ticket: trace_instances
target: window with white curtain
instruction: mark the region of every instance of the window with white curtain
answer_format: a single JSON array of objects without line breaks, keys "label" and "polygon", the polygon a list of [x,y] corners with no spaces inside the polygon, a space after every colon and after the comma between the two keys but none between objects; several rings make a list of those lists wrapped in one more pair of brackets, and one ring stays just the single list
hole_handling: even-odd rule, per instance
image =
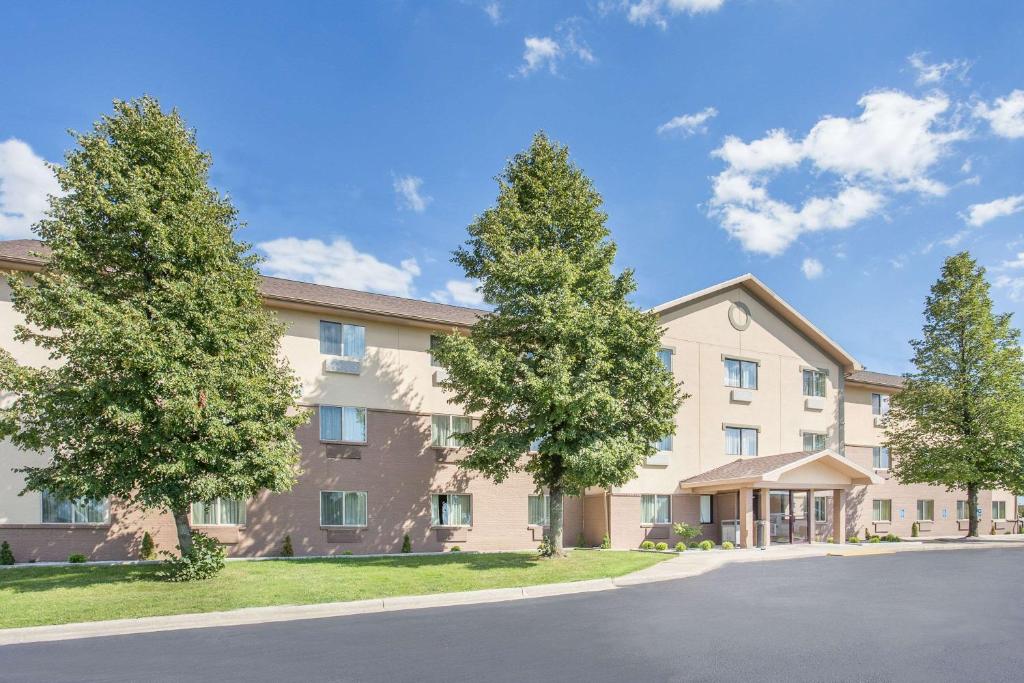
[{"label": "window with white curtain", "polygon": [[992,520],[1006,520],[1006,501],[992,501]]},{"label": "window with white curtain", "polygon": [[673,444],[672,435],[666,435],[661,439],[653,444],[657,451],[662,452],[667,452],[672,450]]},{"label": "window with white curtain", "polygon": [[670,521],[670,495],[645,495],[641,495],[641,524],[668,524]]},{"label": "window with white curtain", "polygon": [[528,524],[532,526],[549,526],[549,516],[550,504],[548,495],[543,495],[537,494],[528,496]]},{"label": "window with white curtain", "polygon": [[367,442],[366,421],[366,408],[322,405],[319,407],[320,423],[320,441],[340,441],[358,443],[363,443]]},{"label": "window with white curtain", "polygon": [[967,500],[959,500],[956,502],[957,516],[957,521],[969,519],[969,509]]},{"label": "window with white curtain", "polygon": [[814,502],[815,518],[815,523],[826,523],[828,520],[828,511],[831,506],[832,500],[831,496],[815,496]]},{"label": "window with white curtain", "polygon": [[826,449],[826,435],[821,433],[817,433],[803,432],[803,450],[806,451],[817,452]]},{"label": "window with white curtain", "polygon": [[42,523],[67,524],[105,524],[109,522],[109,500],[80,499],[74,500],[60,498],[47,491],[42,491]]},{"label": "window with white curtain", "polygon": [[886,415],[889,411],[889,396],[884,394],[876,393],[872,393],[871,397],[872,399],[872,414],[876,416],[881,416]]},{"label": "window with white curtain", "polygon": [[665,369],[671,372],[672,370],[672,361],[673,351],[670,349],[663,348],[658,351],[658,358],[662,363]]},{"label": "window with white curtain", "polygon": [[872,448],[873,469],[886,470],[890,469],[891,462],[890,453],[887,447],[876,446]]},{"label": "window with white curtain", "polygon": [[732,427],[727,426],[724,430],[725,436],[725,451],[726,455],[747,456],[757,456],[758,431],[756,428]]},{"label": "window with white curtain", "polygon": [[367,523],[367,493],[360,491],[320,491],[320,526],[334,526],[365,527]]},{"label": "window with white curtain", "polygon": [[757,389],[757,382],[758,364],[753,361],[726,358],[724,359],[725,377],[725,386],[737,388],[750,389]]},{"label": "window with white curtain", "polygon": [[712,509],[712,495],[700,495],[699,519],[699,523],[704,524],[710,524],[713,522]]},{"label": "window with white curtain", "polygon": [[196,525],[244,525],[246,520],[246,509],[245,502],[240,500],[227,498],[216,498],[211,503],[197,502],[192,504],[192,523]]},{"label": "window with white curtain", "polygon": [[827,373],[821,370],[803,369],[803,395],[810,397],[826,397],[826,381]]},{"label": "window with white curtain", "polygon": [[917,500],[917,521],[934,521],[934,500],[928,499]]},{"label": "window with white curtain", "polygon": [[320,353],[326,355],[342,356],[353,358],[362,358],[365,354],[365,327],[359,325],[345,324],[326,321],[320,321]]},{"label": "window with white curtain", "polygon": [[457,448],[461,446],[461,440],[458,434],[464,434],[472,431],[472,418],[464,416],[433,415],[431,425],[431,446],[441,448]]},{"label": "window with white curtain", "polygon": [[891,500],[887,499],[875,499],[872,504],[872,520],[876,522],[887,522],[891,521]]},{"label": "window with white curtain", "polygon": [[470,495],[462,494],[446,493],[442,494],[431,494],[431,522],[433,526],[472,526],[472,503]]}]

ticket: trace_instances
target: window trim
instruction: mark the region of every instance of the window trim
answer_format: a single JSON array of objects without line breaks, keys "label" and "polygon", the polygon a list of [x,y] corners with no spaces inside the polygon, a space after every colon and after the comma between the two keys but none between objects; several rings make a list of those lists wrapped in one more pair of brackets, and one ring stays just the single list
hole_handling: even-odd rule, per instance
[{"label": "window trim", "polygon": [[[829,503],[832,499],[832,495],[816,495],[814,498],[814,508],[815,524],[827,524],[829,521],[830,509],[831,505]],[[823,520],[818,518],[818,500],[822,501]]]},{"label": "window trim", "polygon": [[[471,529],[473,526],[473,521],[475,517],[474,511],[473,494],[455,491],[441,491],[433,492],[429,492],[430,498],[430,518],[431,520],[430,529]],[[434,509],[433,501],[434,497],[443,495],[446,496],[464,496],[470,498],[470,524],[433,524],[433,517]]]},{"label": "window trim", "polygon": [[[823,432],[811,430],[800,430],[800,433],[802,441],[802,447],[803,445],[803,439],[808,436],[818,436],[822,437],[823,443],[822,448],[819,450],[824,450],[828,448],[828,436],[827,432]],[[803,450],[807,450],[805,447]]]},{"label": "window trim", "polygon": [[[705,524],[714,524],[714,494],[700,494],[700,498],[698,504],[698,524],[704,525]],[[709,502],[708,509],[708,518],[705,522],[703,516],[703,499],[707,498]]]},{"label": "window trim", "polygon": [[[111,500],[109,496],[103,499],[106,512],[104,521],[98,522],[77,522],[73,521],[67,522],[48,522],[44,520],[44,511],[45,509],[44,496],[49,492],[41,491],[39,500],[40,520],[40,525],[55,526],[68,526],[97,527],[112,526],[111,511]],[[58,499],[61,500],[70,500],[73,506],[76,499]],[[72,510],[72,521],[74,514]]]},{"label": "window trim", "polygon": [[[800,371],[801,377],[801,387],[802,395],[806,398],[828,398],[828,390],[827,383],[829,376],[828,369],[808,367],[801,367]],[[805,373],[809,373],[808,372],[822,375],[823,379],[822,386],[823,393],[821,395],[804,393],[805,391]]]},{"label": "window trim", "polygon": [[[933,523],[935,520],[935,499],[916,499],[916,522],[926,522]],[[930,503],[931,509],[931,515],[928,519],[921,516],[921,503]]]},{"label": "window trim", "polygon": [[[194,507],[197,503],[206,504],[202,501],[193,502],[190,506],[189,511],[189,518],[193,526],[200,527],[245,527],[247,524],[247,508],[248,500],[243,499],[239,499],[242,515],[242,521],[237,523],[215,522],[217,523],[199,523],[195,522]],[[217,496],[211,503],[219,503],[222,499],[235,500],[221,496]],[[216,515],[219,521],[221,516],[221,511],[218,505]]]},{"label": "window trim", "polygon": [[[741,430],[740,439],[740,450],[742,451],[743,438],[742,431],[745,430],[754,431],[757,435],[755,440],[756,444],[756,450],[759,451],[759,446],[760,426],[723,423],[722,429],[723,431],[723,445],[725,447],[727,430],[732,429],[736,429]],[[735,454],[728,453],[723,446],[723,453],[728,456],[739,457],[757,457],[758,453],[750,454],[745,454],[741,453]]]},{"label": "window trim", "polygon": [[[892,523],[892,498],[888,499],[872,499],[872,523]],[[875,519],[875,502],[888,502],[889,506],[888,519]]]},{"label": "window trim", "polygon": [[[333,529],[363,529],[368,528],[369,518],[368,492],[355,490],[320,490],[318,495],[319,511],[318,519],[320,528]],[[323,517],[323,493],[337,493],[342,494],[342,513],[344,518],[344,495],[350,493],[362,493],[366,502],[365,511],[366,523],[362,525],[350,524],[325,524]]]},{"label": "window trim", "polygon": [[[341,322],[334,320],[327,320],[320,318],[318,326],[318,350],[321,356],[325,356],[355,360],[362,360],[366,354],[366,325],[357,323],[347,322]],[[324,324],[337,325],[342,327],[341,335],[342,353],[338,354],[327,353],[323,351],[323,341],[322,330]],[[346,326],[363,328],[363,353],[360,355],[353,355],[344,353],[344,327]]]},{"label": "window trim", "polygon": [[[992,521],[994,522],[1001,521],[1006,522],[1006,501],[1002,501],[992,500],[991,503]],[[1002,515],[997,517],[996,512],[996,506],[1001,504],[1002,508]]]},{"label": "window trim", "polygon": [[[956,502],[956,522],[965,521],[969,521],[969,513],[970,509],[968,500],[958,499]],[[964,510],[968,515],[964,517],[960,517],[960,511],[961,503]]]},{"label": "window trim", "polygon": [[[872,415],[875,417],[881,417],[887,415],[889,411],[887,408],[883,409],[884,399],[888,398],[891,395],[878,392],[871,392],[871,403]],[[878,406],[878,412],[875,412],[875,396],[879,397]]]},{"label": "window trim", "polygon": [[[892,459],[891,452],[886,446],[871,446],[872,452],[872,470],[880,472],[888,472],[892,466]],[[879,457],[884,449],[887,457],[888,466],[882,467],[875,467],[875,455],[877,450]]]},{"label": "window trim", "polygon": [[[723,370],[726,370],[726,362],[733,361],[740,364],[739,373],[740,381],[738,385],[733,385],[728,383],[728,372],[726,371],[723,381],[723,385],[727,388],[749,390],[754,391],[758,390],[760,382],[760,361],[736,356],[723,354],[722,356]],[[755,381],[753,387],[747,387],[743,386],[743,363],[754,365],[755,369]]]},{"label": "window trim", "polygon": [[449,424],[449,430],[452,431],[452,420],[455,418],[464,418],[469,420],[470,430],[473,430],[473,420],[472,416],[464,415],[459,415],[439,413],[431,413],[431,425],[430,448],[442,450],[458,450],[466,447],[461,444],[450,445],[444,444],[434,444],[434,428],[433,423],[435,418],[442,417],[447,417]]},{"label": "window trim", "polygon": [[[671,525],[672,515],[672,494],[641,494],[641,518],[640,525],[642,528],[646,528],[660,526],[667,526]],[[668,521],[664,522],[656,522],[658,521],[646,522],[643,521],[643,498],[647,496],[653,496],[655,499],[655,509],[657,512],[657,498],[662,497],[668,499]]]},{"label": "window trim", "polygon": [[[357,445],[364,446],[368,444],[368,418],[369,412],[366,407],[356,406],[349,406],[329,404],[317,404],[318,436],[320,443],[331,444]],[[363,411],[364,419],[364,428],[365,436],[364,440],[360,441],[344,439],[344,411],[342,415],[341,429],[343,438],[336,440],[323,438],[323,424],[322,411],[324,407],[329,408],[336,408],[343,411],[347,408]]]},{"label": "window trim", "polygon": [[674,358],[676,351],[674,347],[663,346],[659,348],[658,353],[659,360],[661,360],[661,352],[668,352],[668,361],[667,372],[674,374]]},{"label": "window trim", "polygon": [[[540,494],[533,493],[528,495],[527,516],[527,526],[531,528],[546,528],[550,526],[550,497],[548,493]],[[540,524],[530,521],[529,516],[529,503],[531,498],[535,498],[540,496],[544,501],[543,507],[544,511],[544,522]]]}]

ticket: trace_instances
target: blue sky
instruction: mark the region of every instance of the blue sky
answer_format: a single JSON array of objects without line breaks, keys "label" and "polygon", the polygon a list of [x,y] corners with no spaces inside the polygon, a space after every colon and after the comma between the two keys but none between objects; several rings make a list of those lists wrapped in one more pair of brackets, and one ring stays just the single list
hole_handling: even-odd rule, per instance
[{"label": "blue sky", "polygon": [[471,303],[475,293],[448,258],[474,216],[493,203],[494,177],[539,128],[567,145],[604,197],[620,266],[636,269],[638,305],[651,306],[750,270],[874,370],[899,372],[908,368],[909,339],[919,334],[924,297],[944,257],[966,247],[988,268],[998,309],[1019,312],[1024,291],[1024,3],[749,0],[638,0],[573,3],[491,0],[355,3],[243,3],[5,3],[0,13],[0,238],[24,237],[51,184],[41,160],[59,161],[70,142],[66,129],[85,129],[117,99],[149,93],[180,110],[214,160],[212,183],[232,197],[248,226],[241,235],[271,257],[266,272],[387,293]]}]

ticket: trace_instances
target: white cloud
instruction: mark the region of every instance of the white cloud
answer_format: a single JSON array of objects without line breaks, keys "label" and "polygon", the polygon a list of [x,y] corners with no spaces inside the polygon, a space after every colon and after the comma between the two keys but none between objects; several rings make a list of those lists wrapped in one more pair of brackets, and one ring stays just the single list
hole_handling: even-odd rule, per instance
[{"label": "white cloud", "polygon": [[726,0],[640,0],[634,3],[628,0],[624,3],[628,19],[631,23],[639,25],[653,24],[663,29],[667,27],[666,15],[711,13],[721,8]]},{"label": "white cloud", "polygon": [[596,61],[594,54],[580,35],[578,18],[574,17],[560,22],[555,29],[557,37],[547,36],[543,37],[531,36],[524,39],[523,63],[518,70],[519,75],[525,77],[532,73],[545,68],[552,74],[557,74],[561,62],[567,57],[574,57],[585,63],[590,64]]},{"label": "white cloud", "polygon": [[966,79],[966,75],[972,64],[968,60],[956,59],[947,62],[933,63],[926,63],[927,52],[916,52],[908,57],[908,61],[917,72],[916,85],[931,85],[940,83],[951,75],[962,81]]},{"label": "white cloud", "polygon": [[[713,194],[708,211],[746,250],[775,255],[780,254],[805,232],[845,229],[881,210],[892,193],[912,190],[922,194],[941,195],[948,191],[946,185],[930,177],[930,171],[949,151],[953,143],[966,137],[966,132],[946,126],[942,116],[951,104],[942,94],[918,99],[898,91],[878,91],[863,96],[858,103],[863,112],[856,118],[824,116],[801,141],[779,128],[749,143],[730,135],[712,154],[726,162],[727,168],[712,180]],[[840,189],[832,196],[811,196],[798,207],[770,197],[767,184],[777,173],[798,168],[807,161],[816,172],[833,174]]]},{"label": "white cloud", "polygon": [[446,284],[444,290],[437,290],[430,292],[433,299],[442,303],[453,303],[468,306],[481,306],[484,302],[483,294],[478,289],[479,283],[463,280],[449,280]]},{"label": "white cloud", "polygon": [[393,181],[393,187],[399,199],[400,206],[418,213],[423,213],[426,209],[427,205],[432,201],[432,197],[422,194],[421,190],[423,183],[422,179],[416,176],[406,175],[408,176],[395,177]]},{"label": "white cloud", "polygon": [[997,218],[1011,215],[1024,210],[1024,195],[1015,195],[979,204],[973,204],[968,207],[967,214],[963,216],[966,223],[973,227],[980,227]]},{"label": "white cloud", "polygon": [[405,259],[397,266],[383,262],[372,255],[358,251],[346,238],[336,237],[329,244],[319,239],[281,238],[259,243],[255,246],[267,255],[267,259],[262,265],[262,271],[268,275],[320,284],[408,297],[414,295],[413,280],[422,273],[415,259]]},{"label": "white cloud", "polygon": [[[1024,297],[1024,275],[1017,275],[1001,274],[996,276],[993,282],[994,286],[1001,289],[1005,289],[1010,299],[1014,301],[1021,301]],[[993,270],[999,271],[1012,270],[1019,270],[1024,267],[1024,252],[1019,252],[1014,259],[1003,262]]]},{"label": "white cloud", "polygon": [[491,2],[483,6],[483,10],[492,23],[496,25],[500,23],[502,16],[501,5],[497,2]]},{"label": "white cloud", "polygon": [[995,134],[1008,138],[1019,138],[1024,137],[1024,90],[1014,90],[1008,96],[996,99],[991,106],[983,102],[978,103],[973,110],[974,116],[987,120]]},{"label": "white cloud", "polygon": [[61,195],[61,190],[53,173],[43,158],[34,153],[29,144],[14,138],[0,142],[0,237],[7,239],[32,237],[31,226],[42,218],[48,207],[48,195]]},{"label": "white cloud", "polygon": [[704,123],[717,116],[718,112],[714,107],[708,107],[699,112],[677,116],[671,119],[657,128],[657,133],[662,134],[673,132],[678,133],[686,137],[699,133],[707,133],[707,128]]},{"label": "white cloud", "polygon": [[813,280],[819,278],[823,274],[824,270],[822,263],[818,259],[812,258],[805,258],[801,265],[801,271],[808,280]]}]

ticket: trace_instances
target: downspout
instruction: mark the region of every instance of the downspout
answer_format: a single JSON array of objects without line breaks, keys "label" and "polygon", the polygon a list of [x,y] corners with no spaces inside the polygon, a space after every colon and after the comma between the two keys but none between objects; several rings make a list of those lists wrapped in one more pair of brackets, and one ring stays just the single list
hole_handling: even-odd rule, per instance
[{"label": "downspout", "polygon": [[838,423],[837,427],[839,444],[839,454],[845,457],[845,396],[845,373],[841,365],[838,380]]}]

